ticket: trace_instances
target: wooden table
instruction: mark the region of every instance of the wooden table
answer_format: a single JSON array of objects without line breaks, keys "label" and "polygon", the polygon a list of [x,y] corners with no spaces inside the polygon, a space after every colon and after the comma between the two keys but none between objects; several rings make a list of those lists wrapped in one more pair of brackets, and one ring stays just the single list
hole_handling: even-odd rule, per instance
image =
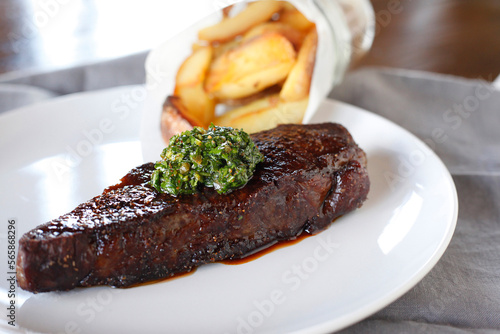
[{"label": "wooden table", "polygon": [[[96,2],[89,0],[72,1],[52,0],[39,2],[27,0],[0,0],[0,73],[26,69],[44,70],[117,57],[151,48],[165,40],[167,34],[159,22],[171,22],[180,16],[195,19],[204,15],[201,11],[190,7],[188,2],[180,2],[175,12],[170,10],[172,5],[150,0],[140,0]],[[496,0],[372,0],[377,20],[377,33],[372,49],[357,66],[384,66],[428,71],[472,78],[480,78],[490,81],[500,75],[500,1]],[[181,23],[174,27],[181,29]]]},{"label": "wooden table", "polygon": [[[378,28],[372,49],[367,56],[361,62],[359,66],[376,65],[428,71],[456,75],[471,78],[480,78],[490,81],[494,80],[500,73],[500,0],[479,0],[471,1],[449,0],[406,0],[400,1],[372,0]],[[396,8],[389,3],[401,3]]]}]

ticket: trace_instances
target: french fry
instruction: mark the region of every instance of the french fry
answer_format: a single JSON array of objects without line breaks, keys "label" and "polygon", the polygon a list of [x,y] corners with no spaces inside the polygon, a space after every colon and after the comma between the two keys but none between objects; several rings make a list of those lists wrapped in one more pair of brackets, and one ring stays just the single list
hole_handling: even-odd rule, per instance
[{"label": "french fry", "polygon": [[282,11],[278,20],[277,21],[291,26],[295,29],[303,31],[308,31],[316,25],[307,19],[300,11],[294,8],[292,9],[289,8]]},{"label": "french fry", "polygon": [[214,119],[214,124],[222,126],[228,126],[234,122],[238,121],[239,118],[244,117],[249,114],[255,113],[272,108],[278,105],[280,99],[278,94],[275,94],[259,99],[240,107],[233,109]]},{"label": "french fry", "polygon": [[168,143],[170,138],[174,135],[185,131],[193,129],[194,126],[203,126],[197,119],[196,120],[186,108],[179,97],[175,96],[168,96],[163,106],[161,117],[160,126],[161,132],[164,142]]},{"label": "french fry", "polygon": [[301,123],[308,104],[308,97],[298,101],[288,102],[281,101],[278,95],[271,95],[271,96],[255,101],[247,105],[231,110],[219,117],[215,117],[214,124],[221,126],[229,126],[235,128],[241,128],[248,133],[252,133],[269,129],[281,124],[292,123]]},{"label": "french fry", "polygon": [[249,30],[243,37],[243,42],[260,35],[270,32],[274,32],[278,33],[282,35],[290,41],[296,50],[299,50],[306,35],[306,31],[296,29],[291,25],[279,22],[266,22],[258,25]]},{"label": "french fry", "polygon": [[316,29],[312,29],[305,38],[302,46],[298,54],[296,62],[283,85],[280,95],[281,99],[285,101],[295,101],[303,99],[309,95],[311,80],[315,63],[316,53],[318,38]]},{"label": "french fry", "polygon": [[263,90],[252,95],[237,99],[219,100],[219,104],[220,103],[230,108],[243,106],[271,95],[278,94],[281,90],[281,84],[277,84]]},{"label": "french fry", "polygon": [[176,78],[176,89],[180,86],[192,86],[198,84],[204,80],[207,71],[210,65],[212,57],[212,47],[208,46],[199,46],[181,65],[177,73]]},{"label": "french fry", "polygon": [[286,11],[289,10],[296,10],[296,7],[292,4],[287,1],[283,1],[282,10]]},{"label": "french fry", "polygon": [[241,43],[241,39],[232,39],[234,40],[227,41],[223,43],[219,43],[219,44],[213,46],[213,59],[217,58],[226,52],[227,52],[238,47]]},{"label": "french fry", "polygon": [[197,48],[183,63],[178,70],[176,77],[176,85],[174,91],[174,95],[179,96],[186,108],[192,115],[196,119],[204,126],[208,126],[214,116],[215,102],[204,90],[204,83],[207,72],[211,62],[213,52],[211,45]]},{"label": "french fry", "polygon": [[290,70],[295,63],[296,53],[292,45],[286,38],[279,34],[275,33],[266,33],[248,41],[233,49],[226,52],[212,62],[205,84],[205,90],[209,93],[214,95],[218,99],[235,99],[251,95],[280,82],[286,78]]},{"label": "french fry", "polygon": [[197,41],[193,43],[191,49],[193,53],[202,48],[206,47],[207,45],[207,43],[201,41]]},{"label": "french fry", "polygon": [[[311,80],[315,62],[318,39],[314,23],[310,21],[292,5],[284,1],[263,0],[250,3],[238,14],[231,16],[229,7],[223,10],[223,19],[217,24],[199,31],[199,40],[192,45],[192,53],[183,63],[177,72],[174,96],[169,96],[164,104],[161,120],[161,127],[163,138],[167,143],[171,136],[197,126],[207,127],[212,121],[217,125],[241,128],[250,133],[266,130],[284,123],[301,123],[308,105]],[[215,118],[216,104],[222,110],[228,111]]]},{"label": "french fry", "polygon": [[269,0],[264,0],[249,4],[244,10],[232,17],[227,17],[215,25],[205,28],[199,31],[198,36],[199,39],[213,43],[225,42],[245,33],[247,31],[258,24],[265,22],[272,18],[273,15],[281,10],[283,4],[279,1]]}]

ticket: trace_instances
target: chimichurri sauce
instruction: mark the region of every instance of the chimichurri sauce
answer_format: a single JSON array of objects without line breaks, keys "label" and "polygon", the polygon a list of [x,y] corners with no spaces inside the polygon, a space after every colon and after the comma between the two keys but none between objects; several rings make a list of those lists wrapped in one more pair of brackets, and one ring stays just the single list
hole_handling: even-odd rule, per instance
[{"label": "chimichurri sauce", "polygon": [[226,194],[235,189],[243,187],[252,176],[258,163],[263,161],[263,157],[248,134],[242,130],[235,129],[228,127],[219,127],[211,124],[207,130],[198,127],[174,136],[170,139],[169,144],[161,153],[161,160],[156,163],[150,184],[160,192],[166,193],[176,196],[183,194],[194,194],[200,186],[213,187],[219,194]]}]

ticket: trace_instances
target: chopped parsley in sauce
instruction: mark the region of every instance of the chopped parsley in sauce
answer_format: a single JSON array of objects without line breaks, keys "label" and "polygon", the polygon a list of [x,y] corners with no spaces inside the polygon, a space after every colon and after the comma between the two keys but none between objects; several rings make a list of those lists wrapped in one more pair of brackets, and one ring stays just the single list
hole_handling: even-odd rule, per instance
[{"label": "chopped parsley in sauce", "polygon": [[263,157],[248,134],[242,130],[235,129],[228,127],[220,127],[212,125],[206,130],[200,127],[196,127],[192,130],[173,136],[170,140],[168,145],[161,154],[162,159],[155,164],[155,169],[152,174],[151,185],[160,192],[167,193],[175,196],[183,194],[192,194],[196,192],[199,185],[203,184],[207,187],[213,187],[219,194],[225,194],[244,186],[252,176],[258,163],[263,161]]}]

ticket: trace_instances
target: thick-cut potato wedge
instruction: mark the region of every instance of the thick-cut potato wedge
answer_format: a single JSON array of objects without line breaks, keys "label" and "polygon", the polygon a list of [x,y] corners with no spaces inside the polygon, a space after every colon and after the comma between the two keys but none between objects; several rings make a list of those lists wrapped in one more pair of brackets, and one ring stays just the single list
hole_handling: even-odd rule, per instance
[{"label": "thick-cut potato wedge", "polygon": [[308,104],[308,98],[292,102],[287,102],[281,101],[278,95],[273,95],[263,99],[255,101],[245,106],[234,109],[215,119],[214,124],[221,126],[229,126],[235,128],[240,128],[249,133],[257,132],[269,129],[275,127],[280,124],[295,123],[301,123]]},{"label": "thick-cut potato wedge", "polygon": [[174,95],[179,96],[189,113],[200,122],[204,126],[208,126],[214,116],[215,102],[204,90],[204,83],[206,75],[212,59],[212,55],[213,51],[211,46],[200,47],[187,58],[178,70],[176,78],[176,85],[174,91]]},{"label": "thick-cut potato wedge", "polygon": [[174,96],[168,96],[163,106],[163,110],[162,110],[160,127],[162,136],[165,143],[168,143],[170,138],[174,135],[185,131],[193,129],[194,126],[202,126],[201,122],[194,118],[181,101],[180,97]]},{"label": "thick-cut potato wedge", "polygon": [[[216,58],[225,52],[236,47],[241,44],[242,39],[238,38],[223,43],[219,43],[215,45],[210,45],[212,46],[213,54],[212,58],[214,59]],[[207,46],[206,42],[200,41],[198,41],[192,44],[192,52],[194,52],[201,48],[203,48]]]},{"label": "thick-cut potato wedge", "polygon": [[267,88],[266,89],[256,93],[242,98],[236,99],[220,100],[219,102],[224,105],[231,108],[243,106],[249,104],[253,102],[275,94],[280,94],[282,84],[278,84]]},{"label": "thick-cut potato wedge", "polygon": [[212,59],[212,46],[199,46],[181,65],[177,73],[176,78],[176,88],[179,86],[192,86],[199,83],[203,81]]},{"label": "thick-cut potato wedge", "polygon": [[199,39],[213,43],[218,43],[227,41],[232,39],[239,35],[241,35],[256,25],[268,21],[273,15],[281,10],[283,4],[279,1],[267,0],[250,3],[244,10],[232,17],[225,18],[220,22],[212,26],[203,29],[199,31],[198,36]]},{"label": "thick-cut potato wedge", "polygon": [[237,47],[241,44],[242,40],[239,38],[222,43],[213,46],[213,59],[215,59],[222,55],[224,53],[236,48]]},{"label": "thick-cut potato wedge", "polygon": [[[309,93],[318,40],[314,23],[310,21],[291,4],[285,1],[261,0],[249,4],[241,12],[231,15],[232,5],[223,10],[223,18],[219,23],[199,31],[199,40],[192,45],[192,53],[183,63],[177,73],[173,96],[169,96],[165,102],[161,118],[161,129],[163,137],[166,142],[174,135],[197,126],[206,127],[213,121],[216,125],[241,128],[250,133],[266,130],[283,123],[301,123],[309,102]],[[222,116],[215,117],[215,108],[220,112],[227,110]]]},{"label": "thick-cut potato wedge", "polygon": [[291,42],[296,50],[299,50],[306,35],[306,31],[298,30],[288,24],[283,23],[279,22],[267,22],[256,26],[247,32],[243,37],[243,41],[246,41],[257,36],[270,32],[275,32],[281,34]]},{"label": "thick-cut potato wedge", "polygon": [[269,96],[259,99],[240,107],[231,110],[218,117],[215,117],[214,124],[222,126],[227,126],[248,114],[257,113],[263,110],[266,110],[277,106],[280,100],[278,93]]},{"label": "thick-cut potato wedge", "polygon": [[203,89],[202,83],[194,87],[183,87],[179,89],[176,93],[177,96],[179,96],[185,105],[188,111],[194,118],[198,119],[203,127],[207,127],[213,119],[215,112],[215,101],[207,95]]},{"label": "thick-cut potato wedge", "polygon": [[281,82],[285,79],[295,62],[296,53],[292,45],[286,38],[279,34],[275,33],[266,33],[250,40],[233,49],[226,52],[212,62],[205,84],[205,90],[219,99],[236,99],[254,94],[266,88]]},{"label": "thick-cut potato wedge", "polygon": [[191,49],[193,53],[202,48],[205,48],[207,45],[207,43],[201,41],[197,41],[193,43]]},{"label": "thick-cut potato wedge", "polygon": [[280,13],[280,17],[277,21],[291,26],[298,30],[307,31],[316,26],[315,24],[307,19],[299,10],[295,9],[285,9]]},{"label": "thick-cut potato wedge", "polygon": [[309,93],[312,75],[315,63],[316,53],[318,38],[316,29],[312,29],[306,37],[298,54],[296,62],[283,85],[280,95],[281,99],[285,101],[295,101],[300,100],[308,96]]}]

